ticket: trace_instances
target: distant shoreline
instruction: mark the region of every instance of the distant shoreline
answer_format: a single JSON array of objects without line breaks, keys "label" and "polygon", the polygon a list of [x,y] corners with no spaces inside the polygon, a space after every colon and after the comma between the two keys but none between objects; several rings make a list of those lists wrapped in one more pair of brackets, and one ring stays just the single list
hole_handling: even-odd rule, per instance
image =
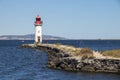
[{"label": "distant shoreline", "polygon": [[[100,41],[101,40],[95,39],[46,39],[49,40],[92,40],[90,41],[95,40],[96,40]],[[1,40],[35,40],[33,39],[0,39]],[[101,39],[102,42],[104,40],[120,40],[120,39]],[[46,40],[45,38],[44,40]]]},{"label": "distant shoreline", "polygon": [[[2,35],[0,36],[0,40],[34,40],[34,34],[29,34],[25,35]],[[43,35],[43,40],[120,40],[120,39],[115,38],[117,39],[114,38],[112,39],[107,38],[105,38],[107,39],[103,38],[89,39],[76,39],[78,38],[74,39],[66,38],[57,36],[47,35]]]}]

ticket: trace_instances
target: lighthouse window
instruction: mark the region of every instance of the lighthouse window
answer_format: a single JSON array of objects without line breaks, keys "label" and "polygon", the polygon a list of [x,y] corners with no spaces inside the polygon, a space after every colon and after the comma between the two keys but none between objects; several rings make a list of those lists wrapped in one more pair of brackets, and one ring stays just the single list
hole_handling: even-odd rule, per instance
[{"label": "lighthouse window", "polygon": [[40,42],[40,36],[38,36],[38,42]]},{"label": "lighthouse window", "polygon": [[36,21],[40,21],[40,18],[36,18]]}]

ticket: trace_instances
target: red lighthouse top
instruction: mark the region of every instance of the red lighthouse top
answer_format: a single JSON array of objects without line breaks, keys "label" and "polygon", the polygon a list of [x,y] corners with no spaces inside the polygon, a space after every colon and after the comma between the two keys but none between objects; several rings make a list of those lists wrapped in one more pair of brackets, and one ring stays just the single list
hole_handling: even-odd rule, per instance
[{"label": "red lighthouse top", "polygon": [[37,15],[36,18],[35,25],[42,25],[42,23],[41,19],[39,15]]}]

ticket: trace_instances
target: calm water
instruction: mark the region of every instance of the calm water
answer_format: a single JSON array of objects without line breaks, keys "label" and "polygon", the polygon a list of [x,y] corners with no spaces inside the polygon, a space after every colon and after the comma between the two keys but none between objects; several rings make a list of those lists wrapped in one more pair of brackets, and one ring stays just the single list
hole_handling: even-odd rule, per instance
[{"label": "calm water", "polygon": [[[42,51],[34,49],[32,49],[20,48],[21,44],[26,43],[33,43],[33,41],[25,41],[23,42],[18,40],[16,41],[0,41],[0,80],[120,80],[120,74],[107,73],[103,73],[85,72],[70,72],[59,70],[50,69],[46,67],[48,58],[47,59],[47,54]],[[98,50],[115,49],[119,49],[120,47],[120,40],[111,41],[99,40],[66,40],[64,41],[47,41],[50,43],[59,43],[76,46],[77,47],[90,47],[91,49]]]}]

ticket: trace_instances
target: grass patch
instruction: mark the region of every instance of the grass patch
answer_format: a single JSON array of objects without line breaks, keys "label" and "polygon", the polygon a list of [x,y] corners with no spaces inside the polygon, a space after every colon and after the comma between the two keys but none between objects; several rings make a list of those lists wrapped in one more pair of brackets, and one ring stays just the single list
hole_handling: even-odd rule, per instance
[{"label": "grass patch", "polygon": [[103,54],[105,56],[109,56],[117,58],[120,58],[120,49],[116,50],[110,50],[102,51],[101,54]]},{"label": "grass patch", "polygon": [[66,45],[62,45],[58,43],[59,44],[54,44],[50,46],[55,47],[61,50],[71,54],[73,56],[79,56],[81,58],[93,58],[93,51],[89,48],[76,48],[73,46]]},{"label": "grass patch", "polygon": [[76,56],[80,56],[82,58],[93,58],[93,51],[89,48],[82,48],[77,50],[74,52],[75,57]]}]

